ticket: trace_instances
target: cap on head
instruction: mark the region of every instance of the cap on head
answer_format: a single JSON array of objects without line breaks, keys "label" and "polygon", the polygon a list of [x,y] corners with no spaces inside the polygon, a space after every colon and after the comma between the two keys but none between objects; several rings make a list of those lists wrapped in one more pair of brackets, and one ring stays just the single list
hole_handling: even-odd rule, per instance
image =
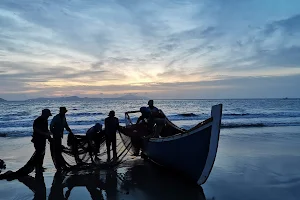
[{"label": "cap on head", "polygon": [[60,107],[60,113],[66,113],[68,110],[67,111],[66,107]]},{"label": "cap on head", "polygon": [[149,106],[153,106],[154,102],[153,100],[149,100],[148,103]]},{"label": "cap on head", "polygon": [[102,129],[102,125],[100,123],[96,123],[95,126],[94,126],[97,131],[101,131]]},{"label": "cap on head", "polygon": [[42,115],[47,116],[52,116],[51,111],[48,109],[43,109],[42,111]]},{"label": "cap on head", "polygon": [[110,111],[108,116],[112,116],[111,117],[115,116],[115,111],[112,110]]}]

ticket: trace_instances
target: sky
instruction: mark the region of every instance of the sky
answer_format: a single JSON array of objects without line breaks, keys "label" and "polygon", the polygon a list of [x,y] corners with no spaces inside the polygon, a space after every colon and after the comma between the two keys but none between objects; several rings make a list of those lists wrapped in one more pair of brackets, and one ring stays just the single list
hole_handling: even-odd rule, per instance
[{"label": "sky", "polygon": [[300,25],[300,0],[131,0],[1,0],[0,9],[0,97],[9,100],[22,100],[30,98],[76,95],[82,97],[111,97],[132,94],[154,98],[171,98],[182,99],[205,98],[267,98],[300,97]]}]

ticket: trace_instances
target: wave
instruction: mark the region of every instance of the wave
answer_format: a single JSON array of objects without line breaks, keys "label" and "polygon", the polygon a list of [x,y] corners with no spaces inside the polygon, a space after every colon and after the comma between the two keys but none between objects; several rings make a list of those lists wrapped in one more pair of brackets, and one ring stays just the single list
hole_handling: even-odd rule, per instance
[{"label": "wave", "polygon": [[[296,126],[300,126],[300,121],[299,123],[295,122],[296,123],[222,123],[221,125],[221,129],[241,128],[251,128],[268,127],[281,127]],[[186,130],[187,130],[193,127],[195,125],[184,125],[180,127]]]},{"label": "wave", "polygon": [[0,138],[3,137],[27,137],[32,135],[33,134],[29,132],[25,132],[13,131],[14,132],[10,132],[0,133]]},{"label": "wave", "polygon": [[[291,124],[295,122],[300,122],[300,117],[279,117],[273,116],[262,118],[264,117],[253,117],[251,118],[243,116],[241,117],[230,117],[222,116],[222,123],[224,123],[224,127],[260,127],[272,125],[272,126],[277,125],[281,126],[283,124],[287,124],[287,125]],[[104,123],[105,116],[100,116],[94,117],[93,113],[91,113],[91,116],[82,116],[72,117],[68,116],[67,119],[69,126],[78,125],[93,125],[96,123]],[[202,121],[210,117],[208,114],[201,114],[195,115],[197,114],[187,115],[178,114],[176,115],[167,116],[169,120],[179,124],[184,124],[186,120],[186,122],[193,122],[197,123]],[[0,120],[0,129],[10,129],[22,127],[32,130],[33,118],[31,119],[24,119],[12,120],[4,121]],[[124,118],[119,117],[119,123],[124,124],[125,122]],[[134,124],[137,121],[137,117],[132,117],[131,119]],[[51,121],[49,118],[49,125]]]},{"label": "wave", "polygon": [[[10,138],[19,137],[25,137],[32,136],[33,133],[27,129],[28,130],[19,130],[13,131],[9,130],[11,131],[0,132],[0,138],[3,137],[12,137]],[[85,127],[83,128],[81,127],[77,128],[71,127],[73,133],[78,134],[85,134],[89,127]],[[64,131],[64,135],[66,135],[69,133],[66,131]]]},{"label": "wave", "polygon": [[192,113],[183,113],[176,115],[178,116],[191,117],[193,117],[198,116],[196,114]]},{"label": "wave", "polygon": [[[258,127],[256,128],[263,127],[276,127],[281,126],[279,127],[290,126],[300,126],[300,122],[286,123],[277,123],[273,122],[265,123],[247,123],[227,122],[223,122],[221,125],[221,129],[240,128],[253,128]],[[23,127],[22,130],[13,130],[3,131],[5,130],[0,131],[0,137],[27,137],[32,135],[32,131],[30,131],[29,127]],[[83,134],[87,131],[90,126],[91,125],[78,125],[71,127],[72,131],[76,134]],[[195,124],[193,125],[185,125],[179,126],[182,128],[187,130],[193,127]],[[67,131],[65,131],[64,134],[67,134]]]},{"label": "wave", "polygon": [[232,117],[251,118],[278,118],[295,117],[300,117],[300,112],[269,112],[271,113],[265,112],[267,113],[223,113],[223,117],[227,118],[228,116],[229,118]]},{"label": "wave", "polygon": [[85,113],[81,112],[79,113],[74,113],[68,114],[68,117],[72,117],[85,116],[90,116],[105,115],[103,113],[99,112],[91,112],[93,113],[89,112],[83,112]]},{"label": "wave", "polygon": [[30,113],[25,111],[18,111],[20,112],[5,114],[0,117],[4,117],[5,119],[5,117],[18,116],[25,116],[30,115]]},{"label": "wave", "polygon": [[186,113],[181,113],[183,114],[167,115],[167,116],[169,120],[173,121],[177,121],[194,120],[203,120],[210,117],[210,115],[202,113],[202,114]]},{"label": "wave", "polygon": [[[276,112],[254,113],[224,112],[221,119],[249,119],[266,118],[264,119],[271,118],[291,118],[300,117],[300,112],[295,112],[289,111],[291,112]],[[32,115],[27,112],[18,112],[16,113],[0,115],[0,124],[4,126],[4,123],[12,123],[24,121],[32,121],[38,116]],[[99,112],[80,112],[76,113],[71,113],[67,115],[67,121],[74,121],[75,124],[77,123],[75,121],[90,120],[92,121],[97,120],[103,120],[107,116],[103,113]],[[170,115],[166,114],[169,119],[179,121],[184,120],[203,120],[210,117],[210,113],[195,113],[191,112],[192,113],[176,113]],[[122,120],[124,116],[120,116],[119,119]],[[132,117],[132,119],[137,119],[137,117]]]},{"label": "wave", "polygon": [[26,118],[31,115],[29,112],[16,112],[18,113],[14,113],[8,114],[0,115],[0,120],[7,121],[12,120],[16,120],[22,118]]},{"label": "wave", "polygon": [[221,128],[244,128],[259,127],[263,127],[272,126],[271,124],[267,125],[269,124],[259,123],[251,123],[247,124],[235,123],[231,123],[227,124],[221,124]]},{"label": "wave", "polygon": [[[223,113],[221,126],[223,129],[232,128],[240,128],[263,127],[288,126],[300,126],[300,111],[287,111],[283,112],[265,111],[265,110],[260,113],[256,112],[248,112],[238,111],[226,111]],[[32,135],[32,124],[36,116],[28,116],[29,113],[21,111],[19,112],[15,112],[11,114],[5,113],[4,115],[0,115],[0,137],[19,137]],[[99,122],[103,124],[104,120],[107,116],[100,112],[91,111],[93,112],[85,112],[71,113],[67,115],[67,121],[72,130],[83,133],[90,127]],[[196,124],[210,117],[210,111],[198,113],[188,112],[181,111],[167,116],[171,121],[179,126],[182,126]],[[121,125],[124,125],[125,121],[123,116],[119,115],[119,121]],[[137,115],[135,115],[131,118],[134,124],[137,120]],[[50,123],[52,118],[50,118],[48,122]],[[16,116],[20,114],[22,116]]]},{"label": "wave", "polygon": [[243,116],[250,115],[252,114],[246,113],[226,113],[222,115],[225,116]]},{"label": "wave", "polygon": [[[222,115],[222,119],[262,119],[281,118],[279,119],[286,118],[293,118],[300,117],[300,112],[275,112],[273,113],[223,113]],[[171,120],[179,120],[177,121],[184,120],[203,120],[210,117],[210,113],[203,113],[199,114],[189,113],[183,113],[181,114],[170,115],[167,117]]]},{"label": "wave", "polygon": [[292,123],[223,123],[221,124],[221,128],[244,128],[265,127],[269,127],[286,126],[300,126],[300,122],[296,122]]}]

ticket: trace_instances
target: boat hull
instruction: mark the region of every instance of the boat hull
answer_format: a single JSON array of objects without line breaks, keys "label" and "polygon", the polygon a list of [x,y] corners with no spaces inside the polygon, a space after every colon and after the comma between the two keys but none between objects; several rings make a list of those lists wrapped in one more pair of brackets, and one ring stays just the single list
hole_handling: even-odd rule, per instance
[{"label": "boat hull", "polygon": [[162,138],[153,138],[144,140],[143,151],[144,155],[157,164],[173,169],[186,175],[187,177],[201,185],[207,180],[213,166],[216,155],[218,144],[220,129],[222,104],[212,107],[212,117],[214,119],[210,122],[189,132],[168,137]]},{"label": "boat hull", "polygon": [[192,180],[197,182],[202,173],[205,166],[209,150],[209,145],[211,134],[211,125],[200,132],[175,140],[159,142],[149,141],[145,141],[143,153],[156,163],[163,166],[174,169],[186,174]]}]

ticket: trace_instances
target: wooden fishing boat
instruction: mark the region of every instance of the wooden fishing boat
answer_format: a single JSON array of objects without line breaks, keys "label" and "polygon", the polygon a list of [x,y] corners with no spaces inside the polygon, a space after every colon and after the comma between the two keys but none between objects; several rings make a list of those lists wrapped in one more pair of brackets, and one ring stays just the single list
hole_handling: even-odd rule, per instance
[{"label": "wooden fishing boat", "polygon": [[200,123],[194,127],[188,130],[181,129],[166,118],[166,122],[160,134],[160,137],[151,137],[147,136],[147,132],[144,127],[144,125],[137,125],[133,124],[128,114],[136,112],[138,111],[125,112],[125,118],[126,126],[123,133],[134,138],[140,137],[143,141],[142,150],[143,155],[155,163],[162,166],[173,169],[184,174],[187,177],[196,182],[200,185],[206,182],[213,167],[217,152],[222,114],[222,104],[212,106],[211,117]]}]

